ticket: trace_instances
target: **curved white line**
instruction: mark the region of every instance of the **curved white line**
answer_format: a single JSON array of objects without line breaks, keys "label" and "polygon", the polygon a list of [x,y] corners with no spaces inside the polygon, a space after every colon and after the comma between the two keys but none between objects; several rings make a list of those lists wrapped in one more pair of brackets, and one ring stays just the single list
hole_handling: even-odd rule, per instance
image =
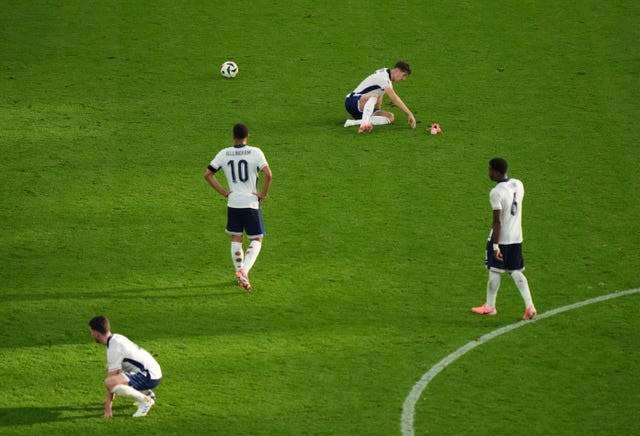
[{"label": "curved white line", "polygon": [[414,436],[413,422],[414,423],[415,406],[421,395],[431,380],[449,365],[469,351],[503,334],[530,323],[538,321],[558,314],[564,312],[588,305],[640,292],[640,288],[636,288],[628,290],[616,292],[558,308],[546,312],[538,315],[532,320],[528,321],[521,321],[502,327],[487,334],[474,341],[471,341],[447,356],[435,365],[427,372],[423,376],[413,387],[403,404],[403,410],[401,418],[401,431],[404,436]]}]

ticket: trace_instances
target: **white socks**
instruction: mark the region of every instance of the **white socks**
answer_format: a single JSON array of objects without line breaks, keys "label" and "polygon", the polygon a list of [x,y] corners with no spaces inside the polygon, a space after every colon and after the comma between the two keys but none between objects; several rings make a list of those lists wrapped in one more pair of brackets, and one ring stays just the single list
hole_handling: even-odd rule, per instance
[{"label": "white socks", "polygon": [[511,275],[517,287],[520,292],[525,304],[525,309],[533,305],[532,298],[529,287],[527,279],[521,271],[512,271]]},{"label": "white socks", "polygon": [[[381,125],[390,124],[390,119],[384,116],[378,116],[374,115],[370,117],[370,124],[375,125]],[[362,120],[348,119],[344,122],[344,127],[349,127],[359,125],[362,123]]]},{"label": "white socks", "polygon": [[381,125],[390,124],[390,119],[384,116],[377,116],[375,115],[370,117],[370,123],[373,125]]},{"label": "white socks", "polygon": [[249,245],[247,249],[245,254],[244,267],[245,272],[248,274],[255,262],[261,250],[262,244],[259,240],[252,240]]},{"label": "white socks", "polygon": [[241,242],[235,242],[231,241],[231,255],[232,261],[236,271],[243,269],[244,257],[243,247]]},{"label": "white socks", "polygon": [[370,120],[373,112],[375,108],[375,104],[377,103],[377,99],[372,97],[370,98],[369,98],[365,104],[363,109],[362,124],[371,124],[371,120]]},{"label": "white socks", "polygon": [[121,384],[116,386],[110,391],[114,394],[124,397],[132,398],[139,402],[145,401],[146,396],[141,392],[128,385]]},{"label": "white socks", "polygon": [[[526,308],[527,308],[533,305],[532,297],[530,291],[527,279],[521,271],[512,271],[510,274],[522,297]],[[487,296],[486,301],[487,307],[491,309],[495,308],[496,299],[501,281],[501,274],[493,271],[489,271],[489,276],[487,284]]]},{"label": "white socks", "polygon": [[487,292],[486,303],[487,307],[491,309],[495,308],[497,294],[500,286],[501,280],[501,274],[493,271],[489,271],[489,276],[487,284]]},{"label": "white socks", "polygon": [[243,250],[243,244],[240,242],[231,242],[231,258],[236,271],[243,269],[248,274],[255,262],[261,250],[262,244],[259,240],[252,240],[245,253]]}]

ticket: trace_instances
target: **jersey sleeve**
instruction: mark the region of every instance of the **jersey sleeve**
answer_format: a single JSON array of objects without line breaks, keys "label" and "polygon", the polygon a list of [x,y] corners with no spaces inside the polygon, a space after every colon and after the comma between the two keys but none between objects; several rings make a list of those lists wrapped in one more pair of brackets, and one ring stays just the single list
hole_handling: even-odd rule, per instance
[{"label": "jersey sleeve", "polygon": [[386,69],[380,69],[376,74],[376,81],[378,86],[383,90],[390,89],[388,88],[393,88],[391,79],[390,79],[388,70]]},{"label": "jersey sleeve", "polygon": [[222,150],[216,154],[216,155],[211,162],[210,161],[209,167],[215,170],[218,170],[223,164],[224,166],[223,158],[224,154]]},{"label": "jersey sleeve", "polygon": [[268,163],[264,154],[261,149],[258,149],[258,157],[257,166],[260,170],[264,168],[266,166],[268,166]]},{"label": "jersey sleeve", "polygon": [[121,344],[116,342],[116,343],[110,345],[107,351],[107,367],[109,372],[116,371],[122,369],[122,364],[124,357],[124,353]]},{"label": "jersey sleeve", "polygon": [[491,206],[493,210],[502,210],[502,207],[500,195],[499,191],[497,189],[493,189],[490,193],[489,198]]}]

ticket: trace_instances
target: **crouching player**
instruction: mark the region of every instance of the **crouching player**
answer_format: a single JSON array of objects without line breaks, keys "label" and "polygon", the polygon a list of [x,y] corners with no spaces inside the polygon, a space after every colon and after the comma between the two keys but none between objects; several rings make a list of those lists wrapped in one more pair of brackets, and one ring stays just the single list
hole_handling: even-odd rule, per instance
[{"label": "crouching player", "polygon": [[146,415],[155,403],[155,395],[152,390],[159,384],[162,376],[161,368],[152,355],[122,335],[111,333],[109,320],[103,316],[97,316],[90,320],[89,324],[91,333],[95,341],[107,347],[107,377],[104,381],[106,392],[103,418],[112,418],[112,404],[116,395],[135,399],[137,409],[132,417],[141,417]]}]

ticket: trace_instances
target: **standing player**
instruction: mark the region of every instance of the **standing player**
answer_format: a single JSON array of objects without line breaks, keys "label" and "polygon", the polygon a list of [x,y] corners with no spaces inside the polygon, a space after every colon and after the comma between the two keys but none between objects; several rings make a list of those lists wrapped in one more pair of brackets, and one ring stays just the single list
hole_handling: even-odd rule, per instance
[{"label": "standing player", "polygon": [[522,272],[524,268],[524,261],[522,255],[522,243],[523,239],[521,223],[524,188],[521,181],[507,176],[508,162],[498,157],[490,160],[488,172],[490,179],[497,183],[490,193],[490,203],[493,210],[493,224],[487,244],[486,264],[489,271],[485,304],[471,309],[474,313],[485,315],[497,315],[496,300],[501,280],[501,273],[508,272],[514,281],[524,301],[525,308],[523,319],[528,320],[536,316],[536,312],[527,280]]},{"label": "standing player", "polygon": [[360,125],[359,133],[372,131],[373,125],[381,125],[393,123],[395,117],[392,112],[382,111],[383,95],[388,95],[393,104],[407,114],[409,127],[416,128],[416,119],[411,111],[394,91],[392,82],[398,83],[406,79],[411,73],[409,65],[404,61],[398,61],[392,69],[382,68],[377,70],[362,81],[351,93],[346,96],[345,105],[346,110],[354,118],[346,120],[344,127]]},{"label": "standing player", "polygon": [[[263,152],[258,148],[247,145],[249,134],[248,128],[243,124],[236,124],[233,129],[234,145],[223,149],[213,159],[205,172],[204,177],[217,192],[228,199],[227,206],[227,221],[226,232],[231,235],[231,256],[238,284],[247,291],[253,290],[249,281],[248,274],[255,262],[261,250],[264,234],[264,229],[260,207],[260,202],[266,199],[272,182],[272,174]],[[230,190],[225,189],[216,178],[215,173],[222,167]],[[261,192],[257,193],[258,181],[258,175],[261,170],[265,177]],[[246,253],[243,252],[244,232],[250,240]]]},{"label": "standing player", "polygon": [[132,398],[136,401],[137,410],[132,417],[141,417],[146,415],[155,403],[155,396],[152,390],[159,384],[162,377],[161,368],[155,359],[146,351],[122,335],[111,333],[109,320],[103,316],[97,316],[90,320],[89,324],[91,333],[95,341],[107,347],[107,377],[104,382],[106,393],[103,418],[112,418],[112,403],[116,395]]}]

